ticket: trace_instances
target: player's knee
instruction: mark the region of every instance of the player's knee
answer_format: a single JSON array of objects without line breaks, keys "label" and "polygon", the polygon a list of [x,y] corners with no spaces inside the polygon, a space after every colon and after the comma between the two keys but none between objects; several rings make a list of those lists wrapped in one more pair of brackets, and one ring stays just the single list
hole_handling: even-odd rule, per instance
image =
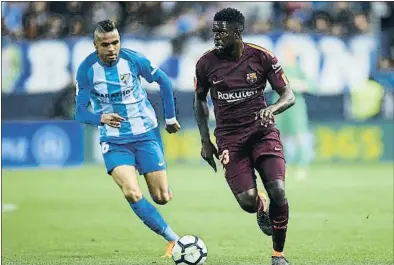
[{"label": "player's knee", "polygon": [[245,211],[249,213],[256,213],[257,209],[257,191],[256,189],[252,189],[247,191],[246,191],[236,195],[237,200],[241,208]]},{"label": "player's knee", "polygon": [[160,198],[155,198],[154,201],[156,204],[163,205],[167,204],[170,200],[171,199],[162,197]]},{"label": "player's knee", "polygon": [[138,201],[142,198],[142,193],[141,191],[137,189],[127,188],[123,188],[122,190],[127,201],[134,203]]},{"label": "player's knee", "polygon": [[266,184],[266,189],[270,199],[271,203],[275,203],[277,206],[281,207],[285,205],[286,201],[285,188],[284,181],[282,180],[275,180]]},{"label": "player's knee", "polygon": [[171,197],[168,191],[167,190],[165,191],[161,191],[151,195],[154,202],[160,205],[164,205],[168,203],[171,199]]},{"label": "player's knee", "polygon": [[256,213],[256,207],[251,203],[249,202],[251,201],[243,201],[239,203],[242,209],[247,212],[250,213]]},{"label": "player's knee", "polygon": [[165,194],[158,196],[152,196],[153,201],[158,204],[160,205],[164,205],[168,203],[170,201],[170,197],[167,195],[163,195]]}]

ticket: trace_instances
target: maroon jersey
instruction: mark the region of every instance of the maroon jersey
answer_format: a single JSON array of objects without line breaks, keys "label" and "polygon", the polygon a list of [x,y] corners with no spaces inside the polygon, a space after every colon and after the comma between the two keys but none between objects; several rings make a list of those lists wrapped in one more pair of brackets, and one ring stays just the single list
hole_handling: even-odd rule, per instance
[{"label": "maroon jersey", "polygon": [[220,59],[213,50],[206,53],[200,58],[196,65],[196,73],[195,86],[198,93],[208,93],[209,89],[214,106],[214,111],[216,119],[216,125],[215,134],[218,145],[237,142],[244,142],[250,138],[254,133],[263,131],[268,129],[261,126],[261,120],[256,120],[256,113],[267,106],[266,100],[263,93],[268,79],[274,90],[284,87],[288,82],[280,65],[274,54],[267,50],[254,44],[244,43],[244,53],[238,61],[233,61]]}]

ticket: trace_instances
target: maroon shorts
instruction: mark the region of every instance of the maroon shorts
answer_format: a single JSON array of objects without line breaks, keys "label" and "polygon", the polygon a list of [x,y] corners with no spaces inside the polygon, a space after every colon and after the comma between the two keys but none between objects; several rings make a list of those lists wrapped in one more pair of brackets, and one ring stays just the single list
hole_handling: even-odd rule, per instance
[{"label": "maroon shorts", "polygon": [[219,146],[219,150],[220,160],[225,171],[225,176],[229,186],[234,194],[238,194],[245,191],[256,187],[256,181],[255,168],[260,173],[263,183],[267,183],[273,180],[278,179],[285,180],[285,162],[283,152],[283,148],[278,129],[273,129],[266,133],[252,136],[246,143],[235,143]]}]

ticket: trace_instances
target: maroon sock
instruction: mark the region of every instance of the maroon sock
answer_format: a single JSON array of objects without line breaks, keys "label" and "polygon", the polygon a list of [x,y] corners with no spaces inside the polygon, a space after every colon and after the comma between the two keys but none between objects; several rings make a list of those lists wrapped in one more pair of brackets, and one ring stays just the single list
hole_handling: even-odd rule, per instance
[{"label": "maroon sock", "polygon": [[287,200],[286,200],[285,204],[281,207],[277,206],[275,203],[271,202],[270,207],[269,215],[272,222],[273,233],[272,236],[273,245],[273,249],[278,252],[283,252],[284,247],[285,243],[287,229],[289,214],[289,208]]}]

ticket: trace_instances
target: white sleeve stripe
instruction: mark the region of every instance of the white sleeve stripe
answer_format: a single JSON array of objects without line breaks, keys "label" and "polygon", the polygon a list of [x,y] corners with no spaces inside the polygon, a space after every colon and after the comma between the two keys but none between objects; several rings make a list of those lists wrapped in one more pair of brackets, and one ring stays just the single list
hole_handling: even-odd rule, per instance
[{"label": "white sleeve stripe", "polygon": [[80,94],[79,93],[79,86],[77,81],[76,80],[75,85],[76,95]]},{"label": "white sleeve stripe", "polygon": [[158,68],[154,68],[152,72],[151,71],[151,75],[153,75],[157,72]]}]

